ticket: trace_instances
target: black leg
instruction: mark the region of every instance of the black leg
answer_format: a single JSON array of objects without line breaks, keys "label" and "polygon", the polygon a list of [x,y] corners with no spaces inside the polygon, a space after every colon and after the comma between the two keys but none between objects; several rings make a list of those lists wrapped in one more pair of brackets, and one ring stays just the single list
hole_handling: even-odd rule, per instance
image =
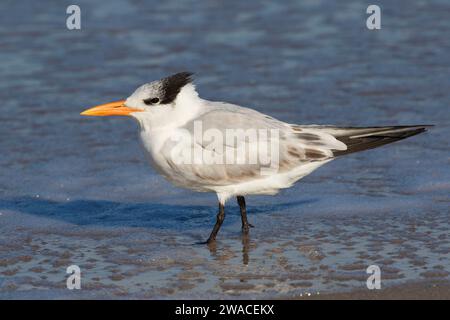
[{"label": "black leg", "polygon": [[246,208],[245,198],[242,196],[237,196],[237,201],[239,205],[240,209],[242,225],[242,229],[244,233],[248,233],[250,227],[253,227],[253,225],[249,224],[247,219]]},{"label": "black leg", "polygon": [[215,241],[216,237],[217,234],[223,222],[225,217],[224,206],[222,203],[219,203],[219,211],[216,218],[216,222],[210,235],[206,243],[209,244]]}]

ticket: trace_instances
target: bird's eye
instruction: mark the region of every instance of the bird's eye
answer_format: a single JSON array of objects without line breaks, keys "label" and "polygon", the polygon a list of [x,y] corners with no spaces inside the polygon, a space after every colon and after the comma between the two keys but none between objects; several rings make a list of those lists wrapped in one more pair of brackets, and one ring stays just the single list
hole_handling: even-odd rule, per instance
[{"label": "bird's eye", "polygon": [[157,99],[156,97],[154,98],[150,98],[143,100],[146,105],[150,105],[158,103],[160,101],[158,97]]}]

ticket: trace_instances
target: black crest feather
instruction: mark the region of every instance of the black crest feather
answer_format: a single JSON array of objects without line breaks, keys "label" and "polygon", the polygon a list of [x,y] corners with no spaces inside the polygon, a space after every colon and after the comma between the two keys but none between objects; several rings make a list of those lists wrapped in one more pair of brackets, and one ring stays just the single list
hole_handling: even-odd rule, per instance
[{"label": "black crest feather", "polygon": [[176,74],[175,74],[163,79],[162,82],[162,90],[164,94],[161,104],[167,104],[173,102],[182,88],[187,84],[192,82],[192,78],[193,73],[187,72],[181,72]]}]

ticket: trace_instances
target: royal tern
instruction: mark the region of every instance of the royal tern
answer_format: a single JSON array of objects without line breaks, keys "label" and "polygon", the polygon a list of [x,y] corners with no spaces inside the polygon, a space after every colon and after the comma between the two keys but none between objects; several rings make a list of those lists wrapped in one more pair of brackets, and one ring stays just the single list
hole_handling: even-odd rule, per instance
[{"label": "royal tern", "polygon": [[281,188],[287,188],[322,165],[340,156],[377,147],[409,137],[426,131],[427,125],[370,127],[343,127],[316,125],[300,125],[286,123],[251,109],[223,102],[208,101],[199,97],[192,80],[192,73],[183,72],[142,85],[127,99],[100,105],[82,112],[81,115],[92,116],[131,116],[137,120],[140,130],[139,135],[144,148],[153,167],[175,185],[201,192],[214,192],[218,195],[219,209],[214,227],[206,243],[214,241],[225,217],[224,205],[227,199],[236,196],[240,208],[243,232],[247,233],[251,225],[247,222],[245,196],[252,194],[276,194]]}]

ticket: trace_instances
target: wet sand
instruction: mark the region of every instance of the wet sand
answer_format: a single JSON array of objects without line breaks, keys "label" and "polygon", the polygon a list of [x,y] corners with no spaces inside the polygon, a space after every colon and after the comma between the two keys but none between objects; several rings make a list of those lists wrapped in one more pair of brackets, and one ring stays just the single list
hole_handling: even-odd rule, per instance
[{"label": "wet sand", "polygon": [[435,282],[431,281],[429,282],[409,283],[402,285],[393,286],[388,288],[384,288],[379,290],[361,290],[349,292],[318,295],[296,297],[296,299],[305,299],[342,300],[418,300],[450,300],[450,282],[446,281],[442,282]]},{"label": "wet sand", "polygon": [[[447,287],[429,288],[420,286],[425,283],[448,283],[450,262],[447,222],[447,213],[405,214],[390,215],[374,211],[370,214],[349,214],[329,215],[325,204],[315,203],[315,214],[299,214],[298,210],[306,204],[286,204],[274,205],[267,211],[250,206],[252,229],[249,237],[241,236],[239,214],[236,206],[231,206],[226,222],[215,245],[209,246],[198,244],[209,232],[209,220],[214,220],[213,208],[185,208],[179,205],[170,218],[149,212],[146,219],[136,219],[136,204],[116,204],[95,202],[95,210],[79,212],[79,216],[89,215],[88,221],[79,225],[53,219],[64,211],[72,219],[77,220],[78,204],[45,203],[42,199],[38,212],[46,211],[46,217],[3,209],[0,243],[0,298],[84,298],[201,299],[205,297],[228,299],[292,299],[317,295],[321,298],[358,297],[399,297],[409,291],[402,289],[420,280],[420,285],[414,285],[420,297],[436,290],[443,293]],[[73,263],[82,269],[82,289],[78,291],[66,290],[66,268]],[[383,290],[375,293],[366,290],[367,270],[368,265],[379,265]],[[26,202],[16,201],[13,206],[27,212]],[[182,218],[192,209],[197,218],[186,220]],[[179,229],[172,228],[176,220]],[[410,292],[404,297],[412,297],[414,293]]]}]

